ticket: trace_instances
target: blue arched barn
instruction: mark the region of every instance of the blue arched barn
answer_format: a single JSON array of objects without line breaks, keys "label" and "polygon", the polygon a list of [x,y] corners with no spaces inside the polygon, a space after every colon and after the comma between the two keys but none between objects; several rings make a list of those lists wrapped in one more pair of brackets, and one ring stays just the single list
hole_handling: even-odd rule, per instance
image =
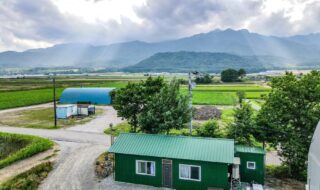
[{"label": "blue arched barn", "polygon": [[66,88],[60,97],[60,103],[63,104],[76,104],[80,103],[93,104],[102,104],[106,105],[112,103],[111,91],[115,89],[113,88]]}]

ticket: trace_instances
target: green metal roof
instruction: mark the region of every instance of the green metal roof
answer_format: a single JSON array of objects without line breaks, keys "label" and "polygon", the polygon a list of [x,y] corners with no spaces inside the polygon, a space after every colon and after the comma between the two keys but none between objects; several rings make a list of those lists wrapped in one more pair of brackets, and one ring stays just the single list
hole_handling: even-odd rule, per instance
[{"label": "green metal roof", "polygon": [[261,154],[265,154],[265,152],[262,148],[258,147],[254,147],[241,145],[235,145],[235,152],[238,153],[236,152],[244,153],[248,153]]},{"label": "green metal roof", "polygon": [[228,139],[203,138],[199,137],[172,136],[162,135],[138,134],[139,133],[121,133],[117,138],[115,142],[108,151],[114,153],[125,154],[147,156],[166,158],[192,160],[212,162],[227,163],[233,163],[234,153],[234,140]]}]

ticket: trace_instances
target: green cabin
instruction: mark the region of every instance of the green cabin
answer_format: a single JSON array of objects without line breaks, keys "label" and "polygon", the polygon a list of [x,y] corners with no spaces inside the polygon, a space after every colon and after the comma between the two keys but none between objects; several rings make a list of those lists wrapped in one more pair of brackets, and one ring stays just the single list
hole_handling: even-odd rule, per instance
[{"label": "green cabin", "polygon": [[235,148],[235,156],[240,158],[240,180],[243,182],[252,183],[256,183],[264,185],[264,180],[265,172],[264,174],[265,168],[265,151],[261,148],[255,147],[251,147],[240,145],[236,145]]},{"label": "green cabin", "polygon": [[[158,187],[165,187],[180,190],[197,190],[218,189],[230,190],[231,173],[237,148],[235,149],[234,140],[230,139],[224,139],[178,136],[156,135],[133,133],[121,133],[117,138],[109,150],[109,152],[114,154],[115,161],[114,165],[115,169],[115,180],[117,181],[148,185]],[[241,160],[242,154],[237,152]]]}]

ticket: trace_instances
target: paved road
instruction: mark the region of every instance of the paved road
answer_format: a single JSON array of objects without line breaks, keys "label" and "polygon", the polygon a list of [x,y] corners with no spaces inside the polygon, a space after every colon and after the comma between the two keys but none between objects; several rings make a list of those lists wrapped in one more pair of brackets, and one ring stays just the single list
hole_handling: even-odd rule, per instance
[{"label": "paved road", "polygon": [[[87,124],[77,126],[65,129],[54,130],[38,129],[24,128],[0,126],[0,131],[23,134],[28,134],[48,138],[53,140],[60,145],[60,153],[54,166],[54,169],[45,180],[39,188],[41,190],[89,190],[100,189],[101,185],[95,177],[94,170],[95,159],[102,153],[108,149],[110,145],[110,137],[104,134],[103,131],[108,125],[104,124],[111,122],[115,124],[121,122],[121,119],[117,118],[115,110],[110,107],[105,107],[105,112],[103,115],[98,117]],[[37,108],[49,107],[51,104],[44,104],[42,105],[32,106],[21,108],[17,108],[6,110],[1,110],[0,113],[23,110]]]}]

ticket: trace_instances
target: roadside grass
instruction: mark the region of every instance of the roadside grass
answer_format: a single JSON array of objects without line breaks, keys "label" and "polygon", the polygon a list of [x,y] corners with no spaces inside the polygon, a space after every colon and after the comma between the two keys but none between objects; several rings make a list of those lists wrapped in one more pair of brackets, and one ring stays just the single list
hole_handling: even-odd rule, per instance
[{"label": "roadside grass", "polygon": [[0,185],[0,190],[37,190],[41,182],[47,177],[49,173],[53,168],[52,163],[50,162],[46,162],[34,167],[28,171],[25,172],[1,184]]},{"label": "roadside grass", "polygon": [[53,129],[62,128],[79,124],[83,124],[88,122],[100,115],[104,112],[103,109],[96,108],[96,114],[85,117],[77,117],[66,119],[58,119],[57,122],[57,127],[54,127],[54,112],[53,108],[38,108],[40,109],[21,110],[23,111],[12,112],[1,114],[0,115],[1,121],[0,119],[0,124],[9,126],[20,127],[32,128]]},{"label": "roadside grass", "polygon": [[5,167],[15,162],[32,156],[38,153],[49,149],[53,147],[53,142],[47,139],[42,138],[29,135],[25,135],[6,133],[0,132],[0,155],[1,153],[0,162],[0,169]]},{"label": "roadside grass", "polygon": [[122,122],[124,123],[121,123],[117,125],[113,126],[112,130],[111,128],[109,128],[105,129],[104,133],[110,135],[114,136],[118,136],[120,133],[124,132],[129,133],[130,131],[130,125],[126,122]]}]

